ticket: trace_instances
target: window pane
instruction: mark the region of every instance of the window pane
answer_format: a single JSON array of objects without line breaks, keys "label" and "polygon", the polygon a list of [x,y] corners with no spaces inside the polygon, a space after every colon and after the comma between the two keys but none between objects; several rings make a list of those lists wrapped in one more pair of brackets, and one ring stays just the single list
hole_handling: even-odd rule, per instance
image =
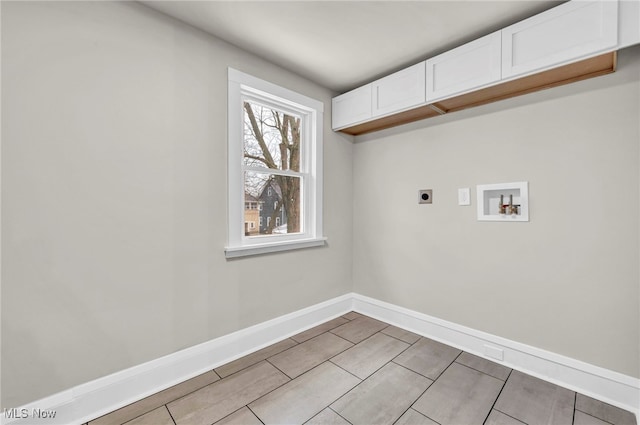
[{"label": "window pane", "polygon": [[248,166],[285,170],[300,171],[301,117],[285,113],[276,109],[248,101],[244,101],[244,163]]},{"label": "window pane", "polygon": [[259,205],[258,209],[244,208],[244,221],[248,223],[255,222],[261,224],[252,229],[245,227],[245,236],[253,236],[277,234],[296,233],[302,232],[301,207],[301,177],[285,176],[249,171],[245,173],[245,205],[255,203]]}]

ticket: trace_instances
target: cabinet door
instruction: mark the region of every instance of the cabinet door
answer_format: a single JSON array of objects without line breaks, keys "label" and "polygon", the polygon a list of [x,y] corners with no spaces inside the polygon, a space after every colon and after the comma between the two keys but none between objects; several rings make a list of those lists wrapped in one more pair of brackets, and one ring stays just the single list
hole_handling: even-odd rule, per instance
[{"label": "cabinet door", "polygon": [[441,99],[477,89],[500,80],[501,76],[501,33],[498,31],[432,58],[426,61],[427,89],[427,102],[431,103]]},{"label": "cabinet door", "polygon": [[617,18],[618,4],[617,0],[580,1],[573,0],[513,25],[502,30],[503,63],[502,77],[506,78],[554,67],[610,50],[615,49],[617,42]]},{"label": "cabinet door", "polygon": [[399,112],[425,103],[425,61],[397,72],[372,83],[373,102],[372,107],[373,117],[388,115],[392,113]]},{"label": "cabinet door", "polygon": [[371,91],[371,84],[368,84],[338,96],[332,99],[332,128],[335,130],[347,127],[371,119],[372,115],[371,106],[372,106]]},{"label": "cabinet door", "polygon": [[617,48],[620,49],[640,43],[640,0],[623,0],[619,2],[619,9],[618,14],[619,18],[618,23],[618,44]]}]

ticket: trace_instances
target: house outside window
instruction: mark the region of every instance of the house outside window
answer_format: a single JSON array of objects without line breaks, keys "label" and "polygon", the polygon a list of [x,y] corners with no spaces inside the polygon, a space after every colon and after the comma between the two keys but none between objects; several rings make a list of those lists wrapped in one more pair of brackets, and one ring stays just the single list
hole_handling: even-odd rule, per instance
[{"label": "house outside window", "polygon": [[[322,234],[322,148],[323,103],[233,69],[229,69],[228,149],[229,191],[229,241],[225,251],[227,258],[323,245],[325,240]],[[252,220],[243,218],[241,204],[250,201],[249,211],[252,203],[256,205],[259,216]],[[261,223],[254,232],[242,230],[242,221],[252,221]]]}]

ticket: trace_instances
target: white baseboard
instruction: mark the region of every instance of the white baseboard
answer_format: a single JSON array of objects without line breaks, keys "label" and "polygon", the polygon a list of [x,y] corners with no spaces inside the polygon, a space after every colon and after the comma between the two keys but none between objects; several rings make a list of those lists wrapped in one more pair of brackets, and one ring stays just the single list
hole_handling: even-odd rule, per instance
[{"label": "white baseboard", "polygon": [[[353,307],[355,311],[383,321],[512,368],[632,412],[640,419],[640,379],[635,378],[577,360],[466,327],[358,294],[354,294]],[[503,354],[503,360],[498,360],[499,354]]]},{"label": "white baseboard", "polygon": [[[13,410],[14,416],[21,416],[24,412],[28,417],[9,418],[4,411],[0,417],[1,424],[14,425],[39,424],[81,424],[129,404],[300,332],[353,310],[499,363],[633,412],[637,418],[640,411],[640,380],[573,359],[469,328],[361,295],[351,293],[309,307],[122,371],[81,385]],[[34,409],[57,412],[55,418],[39,419],[32,416]],[[504,355],[502,361],[494,357]]]},{"label": "white baseboard", "polygon": [[[7,417],[7,412],[2,412],[1,423],[9,425],[45,424],[81,424],[127,405],[231,361],[351,311],[352,307],[353,294],[347,294],[212,340],[78,386],[15,409],[9,414],[15,418]],[[44,420],[32,416],[38,409],[45,412],[55,411],[55,417]]]}]

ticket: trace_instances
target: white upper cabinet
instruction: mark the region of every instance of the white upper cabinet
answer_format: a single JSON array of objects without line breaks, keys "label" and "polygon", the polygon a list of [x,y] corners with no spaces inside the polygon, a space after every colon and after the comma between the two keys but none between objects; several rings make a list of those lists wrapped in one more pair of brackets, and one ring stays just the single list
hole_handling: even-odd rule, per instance
[{"label": "white upper cabinet", "polygon": [[619,9],[618,14],[619,18],[618,23],[619,27],[618,28],[618,49],[620,49],[640,43],[640,0],[621,0],[619,3]]},{"label": "white upper cabinet", "polygon": [[397,72],[372,83],[372,113],[373,117],[377,117],[401,111],[424,104],[425,102],[425,62],[422,62]]},{"label": "white upper cabinet", "polygon": [[501,32],[498,31],[427,60],[426,65],[426,96],[429,103],[454,95],[474,90],[492,83],[497,82],[501,79]]},{"label": "white upper cabinet", "polygon": [[372,85],[368,84],[343,94],[332,99],[332,128],[335,130],[350,126],[371,119],[372,115],[372,97],[371,93]]},{"label": "white upper cabinet", "polygon": [[618,36],[618,0],[607,0],[591,1],[575,0],[561,5],[513,25],[502,30],[503,65],[502,70],[502,78],[508,78],[564,64],[616,48]]}]

